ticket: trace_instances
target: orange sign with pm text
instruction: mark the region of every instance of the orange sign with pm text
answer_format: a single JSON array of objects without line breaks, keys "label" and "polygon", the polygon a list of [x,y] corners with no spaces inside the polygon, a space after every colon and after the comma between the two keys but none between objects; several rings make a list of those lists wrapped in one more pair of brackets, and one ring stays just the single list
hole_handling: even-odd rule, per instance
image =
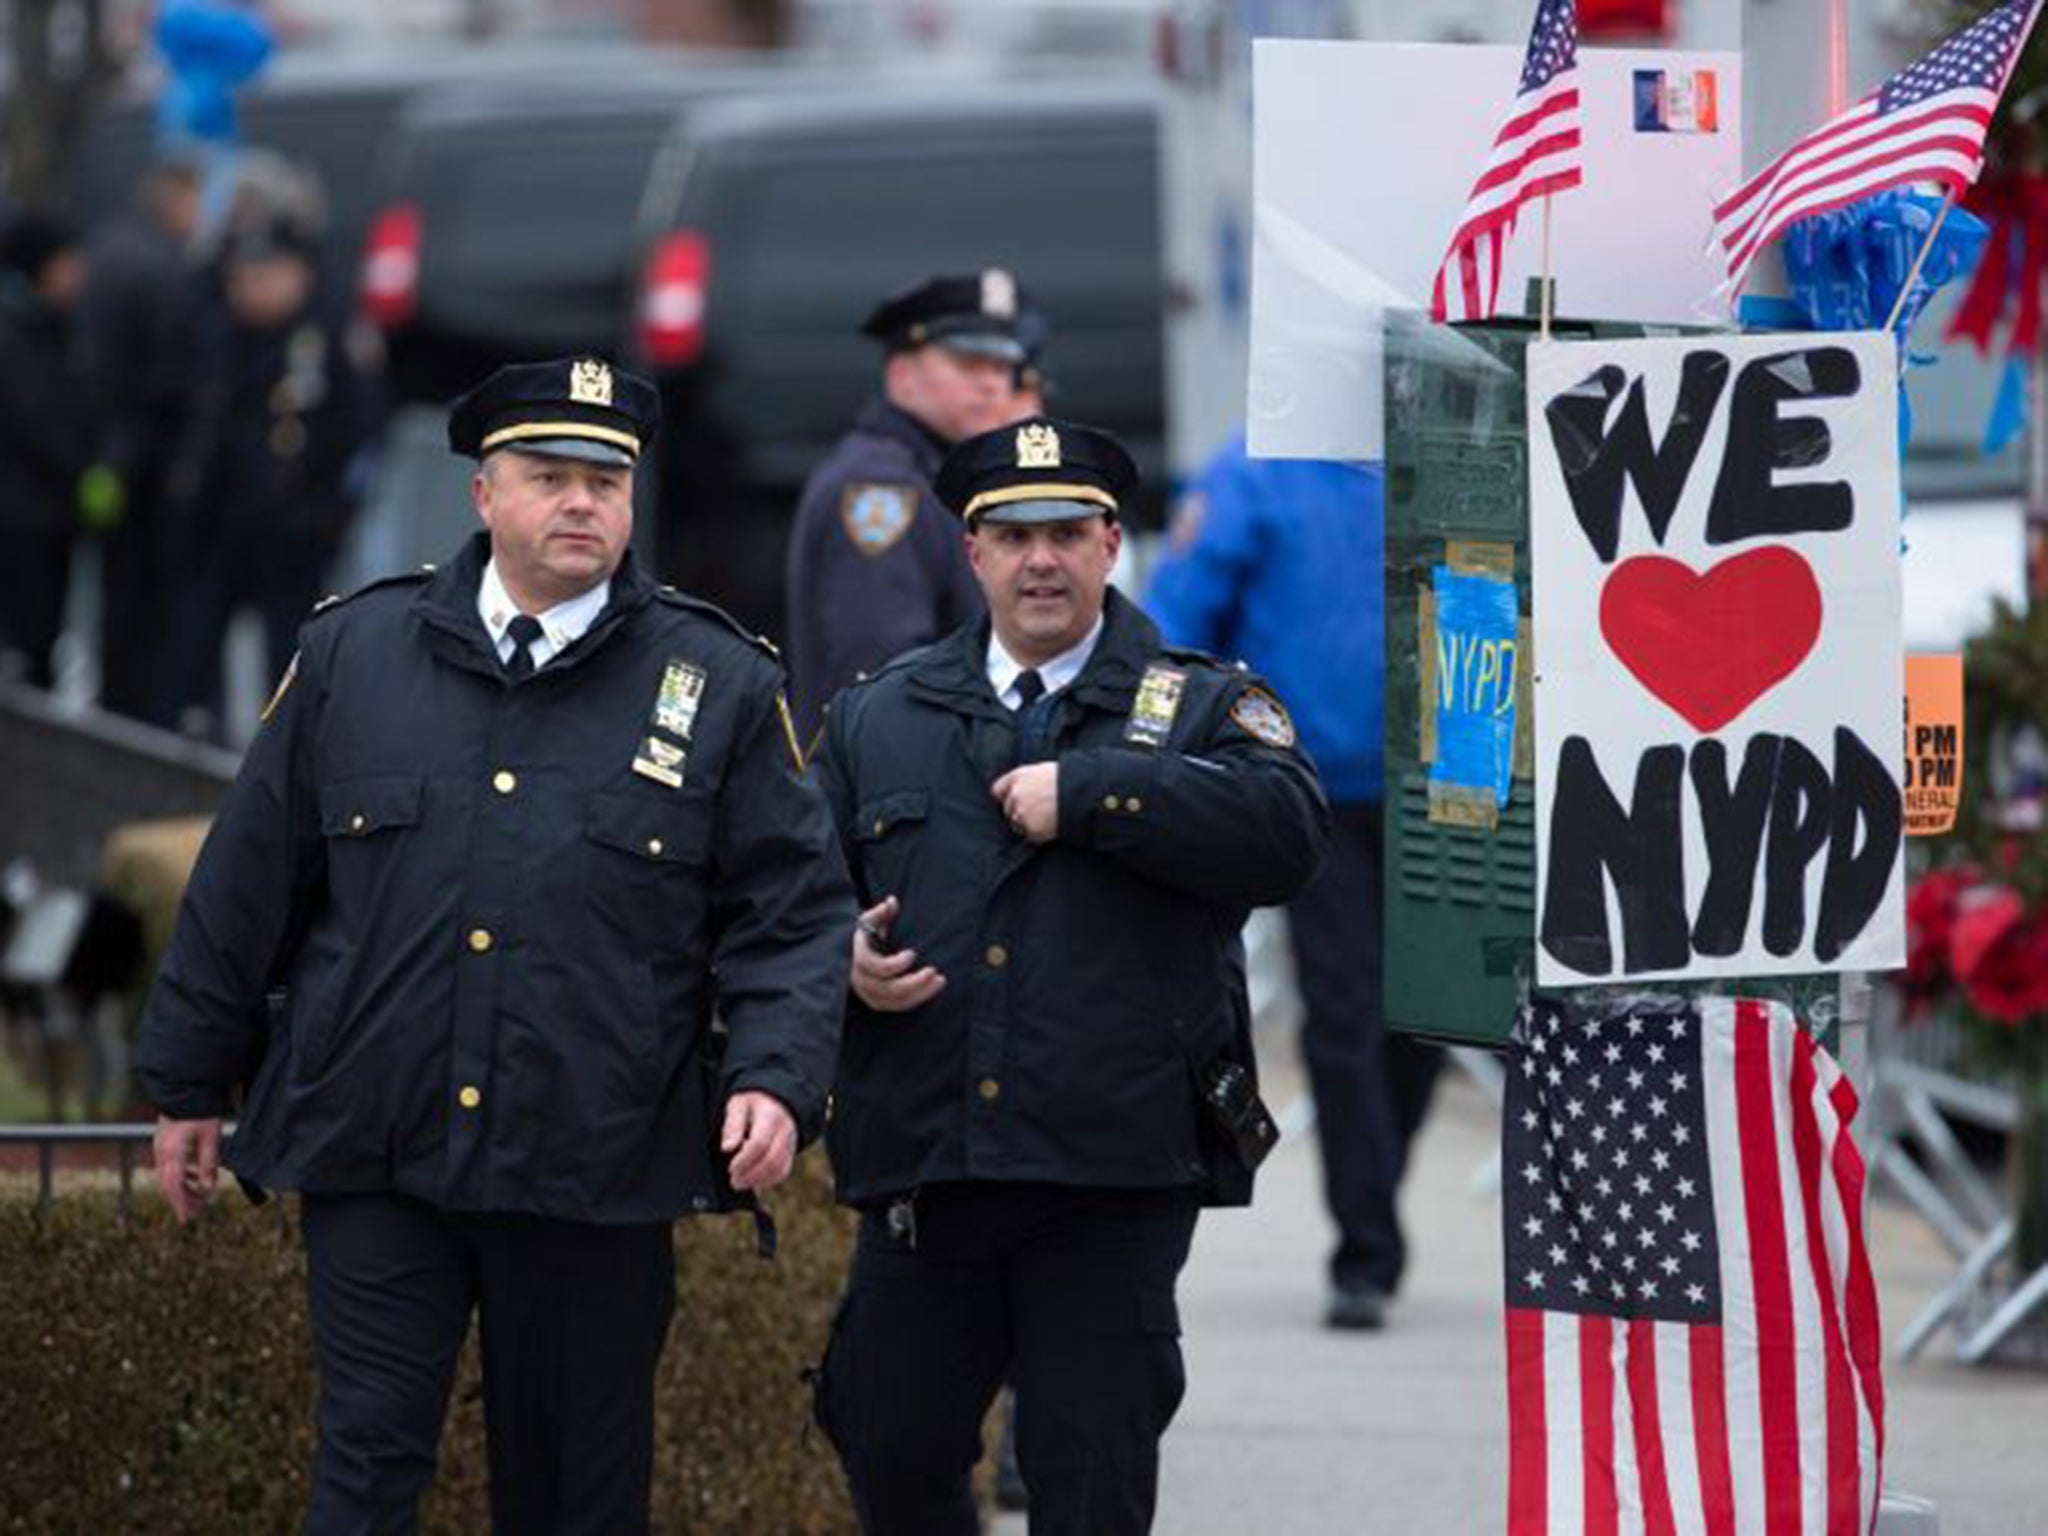
[{"label": "orange sign with pm text", "polygon": [[1940,836],[1953,828],[1960,800],[1963,769],[1963,672],[1961,655],[1907,655],[1906,664],[1904,807],[1905,830],[1908,836]]}]

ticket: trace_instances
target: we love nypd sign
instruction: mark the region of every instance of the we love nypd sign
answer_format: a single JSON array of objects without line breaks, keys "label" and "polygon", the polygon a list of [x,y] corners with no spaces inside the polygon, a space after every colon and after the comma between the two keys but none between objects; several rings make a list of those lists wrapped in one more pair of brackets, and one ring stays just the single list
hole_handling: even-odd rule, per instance
[{"label": "we love nypd sign", "polygon": [[1873,333],[1553,343],[1528,349],[1528,378],[1538,855],[1538,980],[1542,985],[1891,968],[1904,962],[1900,754],[1902,696],[1896,364],[1890,340]]}]

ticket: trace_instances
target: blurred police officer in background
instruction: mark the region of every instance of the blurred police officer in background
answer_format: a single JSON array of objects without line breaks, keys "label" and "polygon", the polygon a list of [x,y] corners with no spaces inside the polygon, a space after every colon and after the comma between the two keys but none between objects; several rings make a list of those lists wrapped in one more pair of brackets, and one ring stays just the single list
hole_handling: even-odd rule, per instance
[{"label": "blurred police officer in background", "polygon": [[1331,852],[1317,877],[1288,907],[1304,1019],[1302,1047],[1313,1093],[1328,1209],[1338,1229],[1325,1321],[1334,1328],[1377,1328],[1401,1278],[1407,1255],[1396,1202],[1410,1144],[1427,1111],[1441,1050],[1384,1030],[1381,1006],[1381,833],[1384,646],[1380,577],[1383,561],[1382,487],[1378,469],[1342,463],[1250,459],[1240,436],[1212,461],[1178,511],[1168,553],[1147,587],[1147,603],[1170,640],[1240,657],[1272,678],[1292,707],[1332,805]]},{"label": "blurred police officer in background", "polygon": [[133,203],[94,228],[88,240],[89,272],[82,317],[94,357],[100,361],[104,401],[103,460],[123,488],[121,506],[110,510],[101,531],[100,694],[101,707],[132,715],[146,715],[157,701],[154,668],[165,642],[172,585],[164,542],[161,486],[175,418],[164,387],[171,374],[170,358],[192,290],[194,248],[200,224],[204,177],[196,160],[166,159],[144,169]]},{"label": "blurred police officer in background", "polygon": [[[674,1302],[672,1218],[742,1204],[787,1176],[799,1141],[819,1132],[844,1003],[853,909],[825,801],[801,773],[773,653],[716,609],[651,582],[630,556],[632,467],[656,424],[652,386],[584,358],[502,369],[454,405],[450,445],[481,460],[472,491],[484,529],[446,567],[378,582],[315,615],[200,857],[138,1041],[139,1078],[158,1118],[156,1177],[182,1219],[210,1196],[221,1161],[251,1187],[300,1191],[320,1396],[309,1533],[410,1533],[434,1467],[446,1396],[472,1309],[479,1309],[496,1536],[647,1531],[653,1372]],[[265,994],[282,985],[283,1013],[270,1024]],[[240,1115],[223,1150],[221,1117]]]},{"label": "blurred police officer in background", "polygon": [[88,269],[81,238],[67,223],[26,211],[0,226],[0,529],[7,546],[0,564],[0,676],[13,675],[45,689],[54,682],[54,648],[62,625],[72,560],[79,532],[81,481],[94,459],[98,429],[95,383],[77,320]]},{"label": "blurred police officer in background", "polygon": [[961,551],[958,530],[931,493],[931,481],[949,445],[1014,418],[1014,371],[1026,355],[1019,333],[1021,294],[1010,272],[994,267],[974,274],[934,277],[893,295],[874,310],[860,329],[885,347],[882,395],[863,406],[851,431],[809,477],[800,499],[787,556],[788,628],[797,721],[808,744],[827,701],[843,686],[907,649],[937,639],[980,613],[982,600]]},{"label": "blurred police officer in background", "polygon": [[860,1521],[870,1536],[966,1536],[978,1529],[970,1482],[984,1412],[1006,1374],[1017,1390],[1018,1447],[1038,1536],[1119,1536],[1149,1529],[1156,1498],[1157,1444],[1184,1391],[1175,1291],[1201,1204],[1247,1202],[1253,1168],[1274,1134],[1256,1096],[1239,930],[1249,907],[1290,899],[1311,876],[1327,839],[1326,808],[1284,709],[1255,676],[1161,644],[1150,619],[1107,587],[1136,473],[1123,449],[1103,433],[1041,418],[963,441],[943,463],[937,494],[965,520],[967,552],[989,614],[843,692],[827,719],[819,767],[864,908],[829,1136],[841,1199],[862,1210],[855,1261],[819,1384],[819,1416],[844,1460]]},{"label": "blurred police officer in background", "polygon": [[347,345],[345,296],[322,279],[317,189],[303,178],[274,185],[246,184],[220,254],[217,277],[194,299],[163,389],[179,401],[179,417],[165,478],[166,514],[174,592],[157,716],[162,723],[203,731],[220,731],[223,642],[236,611],[252,607],[263,621],[267,674],[275,676],[291,653],[299,623],[317,597],[359,500],[354,468],[372,424],[366,386]]}]

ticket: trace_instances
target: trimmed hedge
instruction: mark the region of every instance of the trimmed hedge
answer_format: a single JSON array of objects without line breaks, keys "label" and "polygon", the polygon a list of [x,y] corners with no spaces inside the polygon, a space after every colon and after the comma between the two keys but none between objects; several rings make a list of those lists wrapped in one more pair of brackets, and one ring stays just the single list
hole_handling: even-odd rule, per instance
[{"label": "trimmed hedge", "polygon": [[[110,1194],[66,1191],[42,1220],[29,1200],[0,1195],[0,1532],[8,1536],[279,1536],[299,1528],[310,1461],[315,1380],[304,1310],[304,1265],[295,1226],[274,1205],[252,1209],[230,1189],[192,1229],[178,1229],[161,1201],[144,1197],[126,1227],[114,1221]],[[665,1536],[838,1536],[855,1531],[835,1458],[820,1434],[808,1433],[808,1392],[798,1373],[820,1356],[851,1249],[851,1217],[831,1205],[824,1159],[809,1155],[772,1203],[783,1241],[773,1264],[755,1257],[751,1222],[740,1216],[678,1223],[679,1300],[658,1387],[654,1528]],[[435,1536],[469,1536],[489,1530],[484,1444],[473,1338],[454,1392],[438,1477],[422,1526]]]}]

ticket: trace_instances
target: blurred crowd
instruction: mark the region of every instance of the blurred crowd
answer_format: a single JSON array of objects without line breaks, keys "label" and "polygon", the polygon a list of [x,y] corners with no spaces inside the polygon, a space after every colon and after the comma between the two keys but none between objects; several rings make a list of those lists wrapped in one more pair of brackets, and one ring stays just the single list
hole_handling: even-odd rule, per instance
[{"label": "blurred crowd", "polygon": [[325,214],[320,186],[309,173],[265,152],[246,152],[227,171],[193,160],[163,159],[146,168],[128,206],[89,230],[37,212],[17,212],[0,227],[0,519],[12,556],[0,568],[0,675],[49,688],[76,566],[97,576],[99,703],[124,714],[207,738],[222,735],[223,649],[230,623],[245,609],[261,621],[267,675],[281,671],[359,501],[374,410],[364,344],[350,332],[348,295],[319,260]]}]

